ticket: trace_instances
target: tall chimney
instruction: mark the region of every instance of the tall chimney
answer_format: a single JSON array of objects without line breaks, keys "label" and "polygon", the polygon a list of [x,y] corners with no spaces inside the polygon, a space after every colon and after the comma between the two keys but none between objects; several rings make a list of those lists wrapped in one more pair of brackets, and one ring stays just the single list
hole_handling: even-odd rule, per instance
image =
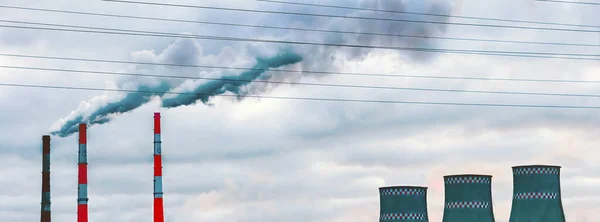
[{"label": "tall chimney", "polygon": [[162,177],[162,170],[161,147],[161,140],[160,117],[160,113],[156,112],[154,115],[154,218],[154,222],[164,222],[163,198]]},{"label": "tall chimney", "polygon": [[86,128],[86,124],[79,124],[79,136],[78,175],[78,197],[77,201],[78,205],[77,212],[77,222],[88,222],[88,208],[87,181],[87,143]]},{"label": "tall chimney", "polygon": [[509,222],[566,222],[561,200],[560,175],[560,166],[531,165],[533,166],[517,166],[513,167],[513,199],[511,212]]},{"label": "tall chimney", "polygon": [[442,222],[494,222],[491,188],[491,182],[492,176],[486,175],[451,175],[447,176],[444,176],[445,188],[445,202]]},{"label": "tall chimney", "polygon": [[42,144],[43,155],[42,160],[43,160],[42,173],[42,187],[41,208],[41,215],[40,222],[51,222],[51,204],[50,181],[50,136],[45,134],[42,138],[43,143]]},{"label": "tall chimney", "polygon": [[395,221],[428,222],[427,200],[426,193],[428,187],[402,186],[395,186],[393,187],[383,187],[379,188],[380,196],[380,222]]}]

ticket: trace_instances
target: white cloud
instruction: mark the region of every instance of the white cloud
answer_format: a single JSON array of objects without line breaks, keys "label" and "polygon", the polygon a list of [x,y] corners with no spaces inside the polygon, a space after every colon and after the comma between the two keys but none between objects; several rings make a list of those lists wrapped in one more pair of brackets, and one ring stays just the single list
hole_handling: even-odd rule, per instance
[{"label": "white cloud", "polygon": [[[248,98],[242,101],[217,97],[211,101],[215,106],[196,105],[163,110],[157,98],[131,112],[120,116],[109,124],[89,128],[90,221],[148,221],[152,216],[152,112],[162,111],[165,205],[167,222],[274,221],[363,222],[377,220],[379,211],[378,186],[413,185],[428,186],[430,221],[441,221],[444,197],[442,176],[449,174],[477,173],[494,175],[493,194],[496,221],[508,221],[511,205],[512,183],[511,166],[525,164],[556,164],[562,166],[563,202],[568,221],[589,222],[599,217],[600,179],[598,116],[595,110],[497,108],[346,103]],[[119,97],[114,93],[0,87],[0,142],[0,161],[6,167],[0,168],[0,218],[7,222],[36,220],[40,202],[41,134],[48,134],[48,127],[75,109],[83,112]],[[219,41],[117,36],[17,30],[0,27],[0,48],[7,53],[172,63],[180,61],[217,66],[248,67],[254,65],[254,57],[272,55],[279,49],[269,44],[247,44]],[[353,50],[293,47],[307,59],[301,65],[287,68],[296,69],[390,74],[588,80],[597,80],[598,62],[439,54],[429,61],[417,62],[403,51],[373,50],[356,58]],[[596,98],[526,96],[427,92],[280,85],[260,94],[277,96],[486,103],[598,105]],[[346,28],[353,21],[201,10],[129,5],[103,2],[73,3],[69,1],[32,1],[28,6],[134,15],[315,28]],[[0,9],[5,19],[14,19],[121,28],[131,28],[169,32],[314,41],[323,41],[327,35],[307,32],[295,33],[269,30],[93,17]],[[301,76],[271,72],[275,80],[427,88],[598,94],[599,84],[520,83],[495,81],[470,81],[308,74]],[[554,22],[592,24],[599,19],[593,8],[514,0],[489,2],[453,1],[454,14]],[[52,207],[54,221],[69,221],[75,218],[77,137],[52,138]],[[73,74],[1,69],[0,82],[114,88],[129,84],[152,83],[155,79]],[[159,67],[0,57],[0,65],[7,65],[215,77],[239,72],[177,67]],[[597,35],[571,32],[552,32],[449,26],[440,36],[597,44]],[[597,53],[593,47],[556,47],[446,41],[434,41],[435,47],[476,49]],[[202,4],[307,12],[312,9],[243,1],[203,1]],[[327,1],[321,3],[356,6],[359,2]],[[184,82],[181,87],[194,87],[200,80]],[[22,5],[22,1],[8,0],[6,5]],[[328,9],[319,8],[314,13],[335,13]],[[173,53],[182,56],[175,60],[169,59]],[[180,3],[201,4],[189,0]],[[345,35],[349,42],[357,41]]]}]

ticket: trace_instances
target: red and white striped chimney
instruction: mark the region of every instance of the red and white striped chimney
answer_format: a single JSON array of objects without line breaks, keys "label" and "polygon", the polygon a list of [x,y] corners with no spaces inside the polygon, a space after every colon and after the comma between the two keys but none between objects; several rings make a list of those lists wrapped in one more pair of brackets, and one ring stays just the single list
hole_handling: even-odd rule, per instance
[{"label": "red and white striped chimney", "polygon": [[162,175],[162,170],[161,147],[161,140],[160,117],[160,113],[156,112],[154,115],[154,218],[154,222],[164,222],[163,198]]},{"label": "red and white striped chimney", "polygon": [[86,124],[79,124],[79,146],[78,169],[78,197],[77,201],[78,205],[77,216],[77,222],[88,222],[88,208],[87,181],[87,143],[86,128]]}]

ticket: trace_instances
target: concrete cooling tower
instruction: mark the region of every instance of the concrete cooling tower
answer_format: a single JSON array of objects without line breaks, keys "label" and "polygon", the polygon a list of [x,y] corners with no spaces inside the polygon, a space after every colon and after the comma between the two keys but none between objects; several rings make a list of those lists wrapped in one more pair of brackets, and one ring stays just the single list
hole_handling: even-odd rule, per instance
[{"label": "concrete cooling tower", "polygon": [[560,177],[560,166],[552,166],[534,165],[532,166],[519,166],[513,167],[513,199],[511,212],[509,222],[566,222],[561,200]]},{"label": "concrete cooling tower", "polygon": [[385,187],[379,188],[380,196],[380,222],[395,222],[400,221],[423,222],[428,222],[427,199],[426,193],[427,189],[426,187],[403,186],[396,186],[392,187]]},{"label": "concrete cooling tower", "polygon": [[443,217],[443,222],[493,222],[495,221],[493,212],[491,186],[492,176],[486,175],[452,175],[448,176],[444,176],[445,188],[445,201]]}]

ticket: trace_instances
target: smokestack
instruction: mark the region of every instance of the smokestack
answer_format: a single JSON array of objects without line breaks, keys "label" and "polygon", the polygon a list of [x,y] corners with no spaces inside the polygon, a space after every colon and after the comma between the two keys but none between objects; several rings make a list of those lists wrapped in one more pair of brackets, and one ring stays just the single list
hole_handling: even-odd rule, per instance
[{"label": "smokestack", "polygon": [[51,222],[51,204],[50,181],[50,136],[45,134],[42,138],[43,143],[42,146],[43,154],[42,161],[43,159],[42,173],[42,187],[41,208],[41,217],[40,222]]},{"label": "smokestack", "polygon": [[531,165],[533,166],[517,166],[513,167],[513,199],[511,212],[509,222],[565,222],[565,215],[562,207],[560,183],[560,166]]},{"label": "smokestack", "polygon": [[427,206],[427,200],[426,195],[427,187],[401,186],[397,186],[393,187],[383,187],[379,188],[380,194],[380,222],[395,221],[409,221],[426,222],[428,221]]},{"label": "smokestack", "polygon": [[450,175],[448,176],[444,176],[445,188],[445,201],[443,217],[443,222],[494,222],[491,188],[491,182],[492,176],[486,175]]},{"label": "smokestack", "polygon": [[88,208],[87,181],[87,143],[86,124],[79,124],[79,138],[78,177],[78,197],[77,201],[78,203],[77,218],[77,222],[88,222]]},{"label": "smokestack", "polygon": [[161,141],[160,118],[160,113],[156,112],[158,113],[154,113],[154,222],[164,222],[163,198],[162,179],[162,170],[161,147]]}]

